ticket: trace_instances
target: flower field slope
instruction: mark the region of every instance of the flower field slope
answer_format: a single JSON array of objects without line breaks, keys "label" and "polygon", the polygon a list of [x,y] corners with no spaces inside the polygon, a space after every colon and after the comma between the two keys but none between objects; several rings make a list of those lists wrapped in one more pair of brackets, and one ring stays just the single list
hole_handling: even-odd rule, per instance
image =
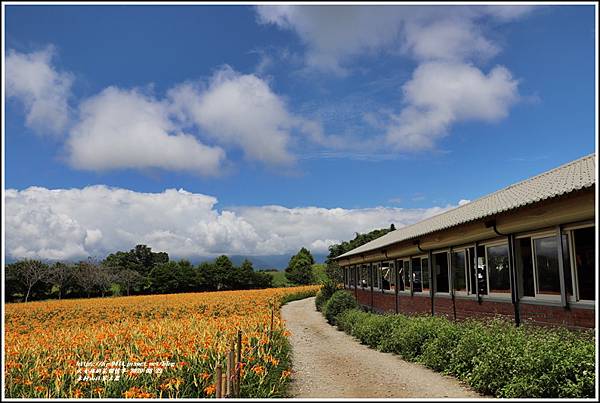
[{"label": "flower field slope", "polygon": [[[242,334],[240,397],[273,397],[284,396],[291,366],[288,334],[279,316],[279,306],[287,301],[313,295],[317,292],[318,286],[243,291],[233,291],[71,300],[9,304],[5,308],[5,397],[74,398],[145,397],[182,398],[210,397],[215,395],[215,368],[218,362],[225,367],[226,357],[239,329]],[[271,312],[274,312],[273,329],[271,333]]]}]

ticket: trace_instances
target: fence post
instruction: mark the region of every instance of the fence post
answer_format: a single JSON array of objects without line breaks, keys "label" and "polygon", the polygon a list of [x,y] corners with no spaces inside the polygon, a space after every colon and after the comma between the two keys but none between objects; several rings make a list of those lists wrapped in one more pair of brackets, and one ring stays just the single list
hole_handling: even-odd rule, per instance
[{"label": "fence post", "polygon": [[220,363],[218,363],[216,367],[216,398],[221,398],[222,396],[222,367]]},{"label": "fence post", "polygon": [[241,330],[238,330],[237,339],[237,354],[236,371],[235,394],[236,397],[240,397],[241,389],[241,360],[242,338],[242,334]]},{"label": "fence post", "polygon": [[[232,393],[232,369],[233,365],[234,353],[232,349],[228,352],[227,360],[226,379],[226,397],[231,397]],[[234,346],[233,342],[232,344],[232,348]]]}]

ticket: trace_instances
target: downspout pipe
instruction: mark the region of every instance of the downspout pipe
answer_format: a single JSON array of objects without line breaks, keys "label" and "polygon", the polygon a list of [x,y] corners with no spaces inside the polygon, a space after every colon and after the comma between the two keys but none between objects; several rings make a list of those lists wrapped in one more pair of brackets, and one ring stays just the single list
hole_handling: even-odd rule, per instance
[{"label": "downspout pipe", "polygon": [[[432,254],[431,250],[427,251],[422,249],[420,246],[420,240],[416,239],[418,240],[413,241],[413,244],[416,245],[418,250],[423,253],[427,253],[428,255],[428,266],[430,289],[431,311],[431,315],[434,316],[434,306],[433,277],[432,270],[433,272],[432,263]],[[421,278],[421,282],[422,284],[422,280]]]},{"label": "downspout pipe", "polygon": [[520,326],[521,319],[520,318],[519,296],[516,267],[515,242],[514,234],[505,234],[498,231],[496,221],[494,220],[490,220],[485,223],[486,227],[492,227],[495,233],[500,236],[505,236],[508,238],[509,270],[510,276],[509,276],[511,288],[511,298],[514,308],[515,325]]}]

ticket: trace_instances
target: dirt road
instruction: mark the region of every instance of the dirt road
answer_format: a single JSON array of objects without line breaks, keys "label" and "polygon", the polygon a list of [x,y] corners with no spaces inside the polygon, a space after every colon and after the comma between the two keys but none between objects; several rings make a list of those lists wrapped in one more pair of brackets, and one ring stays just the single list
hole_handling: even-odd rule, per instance
[{"label": "dirt road", "polygon": [[479,394],[469,389],[454,378],[441,375],[417,364],[407,362],[392,354],[379,352],[361,344],[352,337],[329,325],[321,314],[315,310],[314,297],[292,302],[282,307],[282,315],[287,327],[293,333],[290,337],[293,349],[293,370],[291,393],[293,397],[304,398],[407,398],[445,397],[482,398]]}]

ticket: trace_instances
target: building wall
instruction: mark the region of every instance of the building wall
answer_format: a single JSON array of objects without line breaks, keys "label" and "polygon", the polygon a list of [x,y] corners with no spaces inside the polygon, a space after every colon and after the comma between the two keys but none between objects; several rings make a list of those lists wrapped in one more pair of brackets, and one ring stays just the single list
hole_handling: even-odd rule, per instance
[{"label": "building wall", "polygon": [[[459,321],[469,318],[484,318],[501,317],[507,320],[515,321],[515,306],[509,301],[502,301],[482,300],[480,304],[475,298],[456,296],[454,301],[448,296],[436,295],[434,299],[434,316],[444,316],[451,320],[455,319]],[[572,328],[593,328],[595,324],[595,309],[591,307],[580,307],[572,306],[565,308],[555,306],[520,302],[520,310],[521,323],[531,323],[554,326],[560,325]],[[372,309],[378,313],[396,312],[396,296],[392,293],[383,293],[377,290],[373,291],[372,298],[370,288],[355,290],[351,289],[347,290],[357,297],[357,301],[366,309]],[[407,315],[421,315],[426,314],[431,315],[431,296],[424,294],[411,295],[406,293],[398,293],[398,312]]]}]

